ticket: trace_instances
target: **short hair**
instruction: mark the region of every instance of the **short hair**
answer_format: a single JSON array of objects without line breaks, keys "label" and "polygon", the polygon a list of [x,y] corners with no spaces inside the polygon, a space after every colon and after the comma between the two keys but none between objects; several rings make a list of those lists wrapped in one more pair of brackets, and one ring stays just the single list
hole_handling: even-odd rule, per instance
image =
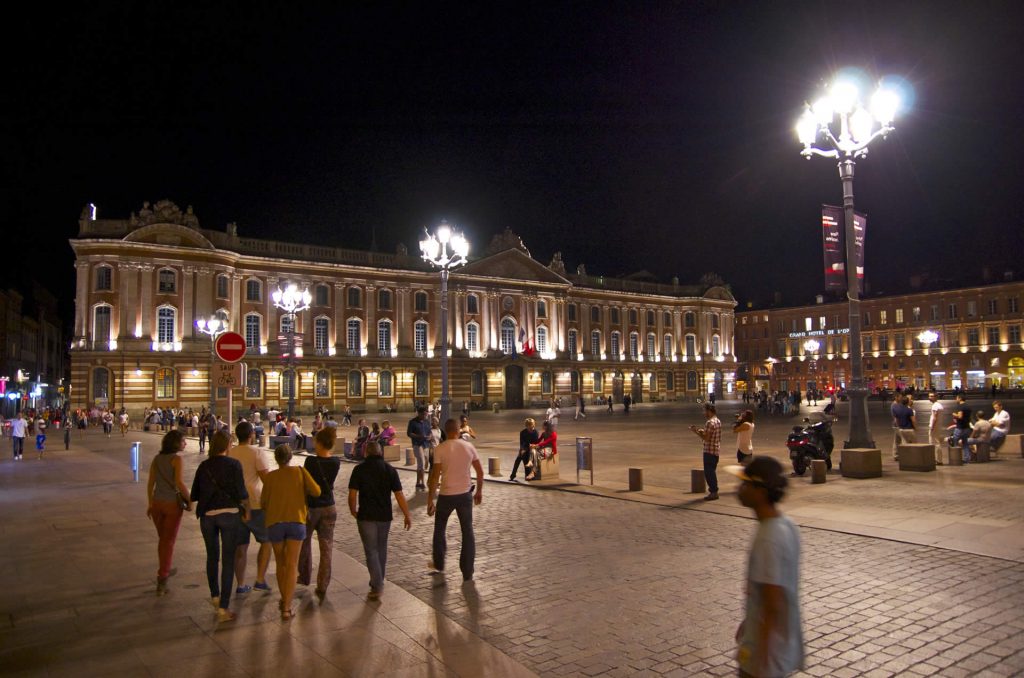
[{"label": "short hair", "polygon": [[992,404],[993,406],[998,405],[1002,406],[1002,402],[999,400],[994,400]]},{"label": "short hair", "polygon": [[379,443],[372,441],[366,443],[364,449],[364,456],[381,456],[381,449]]},{"label": "short hair", "polygon": [[383,428],[386,428],[390,426],[390,421],[388,420],[384,420],[381,425],[382,425]]},{"label": "short hair", "polygon": [[226,452],[230,446],[231,441],[230,436],[228,433],[222,430],[218,430],[211,435],[208,453],[210,457]]},{"label": "short hair", "polygon": [[289,445],[285,444],[281,444],[276,447],[274,451],[275,459],[278,465],[282,467],[288,465],[293,455],[292,451]]},{"label": "short hair", "polygon": [[250,439],[254,431],[253,425],[247,421],[242,421],[235,426],[235,434],[239,444],[246,444]]},{"label": "short hair", "polygon": [[534,419],[532,418],[526,418],[524,421],[524,425],[527,427],[531,427],[531,426],[535,427],[536,423]]},{"label": "short hair", "polygon": [[703,407],[705,411],[708,411],[714,414],[717,413],[716,406],[710,403],[705,403]]},{"label": "short hair", "polygon": [[427,408],[426,407],[421,405],[422,406],[418,406],[416,410],[418,414],[423,414],[427,412]]},{"label": "short hair", "polygon": [[314,437],[315,444],[326,450],[331,450],[336,442],[337,434],[334,428],[324,428],[318,431]]},{"label": "short hair", "polygon": [[449,430],[453,430],[457,435],[458,431],[458,422],[452,418],[448,418],[444,423],[443,429],[446,434]]}]

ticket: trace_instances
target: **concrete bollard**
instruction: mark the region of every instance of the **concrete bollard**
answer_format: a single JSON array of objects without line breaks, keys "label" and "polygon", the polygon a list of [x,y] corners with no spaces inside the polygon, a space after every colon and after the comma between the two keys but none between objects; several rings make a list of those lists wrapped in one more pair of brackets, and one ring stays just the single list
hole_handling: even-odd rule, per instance
[{"label": "concrete bollard", "polygon": [[977,463],[987,463],[991,461],[990,448],[990,443],[979,443],[975,445],[975,453],[974,457]]},{"label": "concrete bollard", "polygon": [[492,476],[501,476],[500,463],[500,457],[488,457],[488,474]]},{"label": "concrete bollard", "polygon": [[696,493],[703,494],[706,490],[706,482],[703,469],[691,469],[691,493]]},{"label": "concrete bollard", "polygon": [[643,468],[629,468],[628,473],[629,491],[634,492],[643,491],[644,482],[643,479]]},{"label": "concrete bollard", "polygon": [[947,465],[952,466],[963,466],[962,450],[960,446],[947,446]]},{"label": "concrete bollard", "polygon": [[812,460],[811,467],[812,472],[811,479],[812,484],[824,484],[826,481],[826,461],[822,459]]},{"label": "concrete bollard", "polygon": [[412,448],[405,448],[405,466],[413,466],[416,462],[414,454]]}]

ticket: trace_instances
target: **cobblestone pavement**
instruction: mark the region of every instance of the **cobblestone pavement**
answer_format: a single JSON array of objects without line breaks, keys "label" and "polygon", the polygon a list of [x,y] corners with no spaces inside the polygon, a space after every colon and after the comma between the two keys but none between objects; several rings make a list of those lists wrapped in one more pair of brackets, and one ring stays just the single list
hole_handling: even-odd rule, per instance
[{"label": "cobblestone pavement", "polygon": [[[475,585],[463,586],[456,567],[447,573],[447,585],[437,586],[426,570],[432,522],[425,514],[423,493],[411,495],[416,519],[409,548],[393,548],[387,577],[539,674],[588,676],[723,675],[735,674],[733,634],[740,616],[746,549],[755,524],[751,519],[660,507],[546,489],[487,483],[484,502],[475,515],[478,554]],[[1018,563],[946,550],[803,528],[802,599],[808,658],[806,676],[939,675],[943,676],[1020,675],[1024,670],[1024,568]],[[337,544],[358,560],[362,550],[354,530],[340,530]],[[449,526],[449,549],[459,548],[454,516]]]}]

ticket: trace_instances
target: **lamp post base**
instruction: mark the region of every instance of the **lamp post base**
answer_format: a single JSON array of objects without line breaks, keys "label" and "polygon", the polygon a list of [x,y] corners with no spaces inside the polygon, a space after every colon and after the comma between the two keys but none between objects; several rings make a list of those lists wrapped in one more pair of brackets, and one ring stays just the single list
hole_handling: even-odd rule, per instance
[{"label": "lamp post base", "polygon": [[846,390],[850,404],[850,414],[849,439],[844,442],[844,449],[874,449],[875,445],[868,427],[867,396],[867,389],[860,387],[851,387]]}]

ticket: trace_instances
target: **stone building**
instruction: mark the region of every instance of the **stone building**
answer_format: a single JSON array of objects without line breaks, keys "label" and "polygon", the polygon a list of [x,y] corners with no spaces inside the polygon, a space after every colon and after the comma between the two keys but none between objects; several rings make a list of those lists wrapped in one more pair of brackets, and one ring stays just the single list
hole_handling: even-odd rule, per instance
[{"label": "stone building", "polygon": [[[1024,387],[1024,345],[1022,341],[1024,282],[1011,280],[982,286],[867,298],[861,301],[864,378],[869,388],[890,390],[912,386],[917,390],[989,389],[993,386],[1018,389]],[[778,390],[843,387],[851,374],[848,305],[843,301],[795,307],[737,312],[737,355],[744,387]],[[934,343],[924,344],[921,334],[927,331],[934,333]]]},{"label": "stone building", "polygon": [[0,290],[0,399],[0,411],[6,418],[23,409],[40,409],[48,406],[59,407],[63,401],[65,382],[65,341],[56,298],[39,284],[33,284],[23,291],[14,289]]},{"label": "stone building", "polygon": [[[285,404],[293,388],[300,412],[321,406],[335,412],[347,403],[354,411],[411,410],[414,402],[440,399],[440,275],[400,244],[394,254],[241,237],[232,223],[223,232],[200,228],[196,215],[165,200],[120,220],[99,219],[91,204],[83,213],[78,237],[71,241],[77,273],[75,320],[71,357],[74,406],[126,407],[135,414],[152,405],[200,407],[210,399],[211,338],[197,331],[194,320],[220,312],[247,341],[244,387],[233,393],[236,410]],[[455,409],[468,400],[475,407],[526,407],[556,396],[570,402],[579,394],[589,402],[630,393],[635,401],[693,398],[705,388],[726,396],[734,390],[734,297],[717,276],[706,276],[698,285],[661,284],[644,279],[627,279],[567,273],[559,253],[547,267],[534,259],[519,238],[508,231],[495,237],[482,256],[453,271],[449,285],[450,390]],[[290,320],[272,304],[271,292],[292,282],[311,293],[311,309],[298,314],[295,329],[297,367],[289,370],[284,359]]]}]

